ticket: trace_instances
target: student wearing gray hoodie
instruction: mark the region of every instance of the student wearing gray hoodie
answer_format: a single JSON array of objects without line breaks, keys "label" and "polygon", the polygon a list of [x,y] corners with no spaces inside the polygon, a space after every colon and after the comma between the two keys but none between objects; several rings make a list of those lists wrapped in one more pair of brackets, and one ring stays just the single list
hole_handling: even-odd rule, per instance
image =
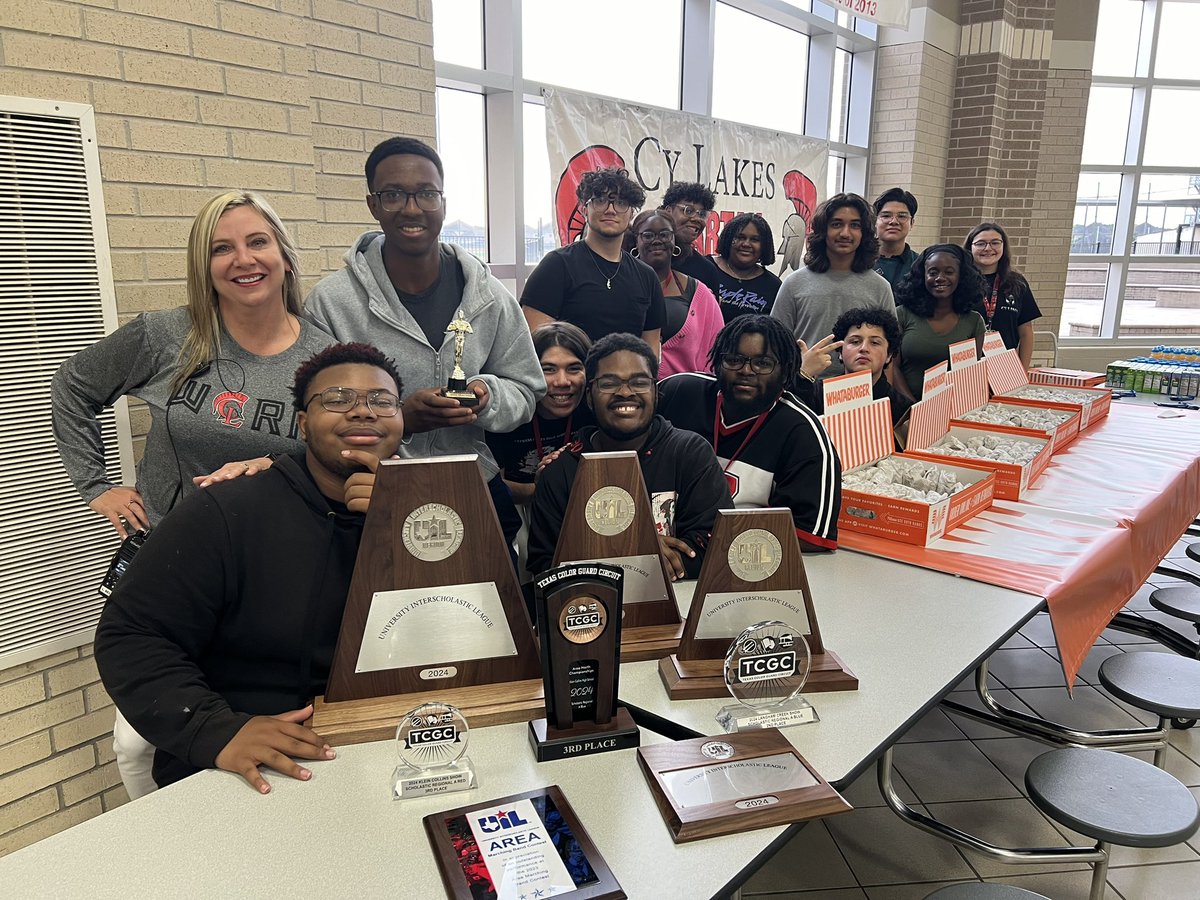
[{"label": "student wearing gray hoodie", "polygon": [[[406,388],[403,408],[406,436],[399,455],[415,458],[475,453],[504,524],[502,501],[512,504],[484,438],[484,432],[508,432],[531,419],[537,401],[546,391],[540,363],[519,304],[484,264],[460,248],[438,241],[445,214],[442,163],[436,152],[422,141],[393,137],[376,146],[366,161],[367,205],[382,230],[363,233],[346,254],[346,268],[322,280],[307,298],[305,316],[341,341],[371,342],[396,360]],[[454,339],[446,328],[459,311],[472,327],[466,338],[462,366],[478,405],[465,406],[440,394],[454,368]]]}]

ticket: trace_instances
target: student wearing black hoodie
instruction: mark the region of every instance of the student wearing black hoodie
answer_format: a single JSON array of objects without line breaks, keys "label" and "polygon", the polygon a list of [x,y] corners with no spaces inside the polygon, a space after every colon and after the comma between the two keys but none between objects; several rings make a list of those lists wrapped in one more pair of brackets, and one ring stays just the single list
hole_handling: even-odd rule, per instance
[{"label": "student wearing black hoodie", "polygon": [[270,792],[258,765],[307,781],[312,772],[289,758],[331,759],[335,752],[302,723],[311,715],[310,698],[324,691],[356,556],[375,465],[396,452],[404,432],[400,403],[402,384],[393,361],[368,344],[339,344],[320,352],[297,369],[293,391],[305,453],[280,458],[264,473],[215,485],[186,498],[152,534],[105,607],[96,635],[95,656],[105,687],[122,713],[156,748],[153,778],[160,787],[207,767],[239,773],[261,793]]},{"label": "student wearing black hoodie", "polygon": [[658,359],[644,341],[634,335],[617,333],[595,342],[585,362],[585,399],[598,425],[581,429],[577,440],[544,469],[537,481],[531,511],[528,569],[536,575],[550,568],[580,458],[583,452],[636,451],[655,517],[661,552],[674,578],[697,578],[718,509],[733,509],[727,484],[711,446],[697,434],[680,430],[656,414]]}]

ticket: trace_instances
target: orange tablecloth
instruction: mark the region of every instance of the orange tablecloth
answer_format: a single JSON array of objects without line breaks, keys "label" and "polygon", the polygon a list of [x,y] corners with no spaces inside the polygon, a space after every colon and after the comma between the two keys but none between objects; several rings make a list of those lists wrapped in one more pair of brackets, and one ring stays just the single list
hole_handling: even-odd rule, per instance
[{"label": "orange tablecloth", "polygon": [[1187,413],[1181,418],[1159,419],[1160,407],[1124,405],[1117,401],[1109,416],[1080,436],[1066,451],[1056,454],[1044,475],[1021,502],[1001,501],[925,549],[847,531],[838,535],[841,546],[1046,597],[1068,687],[1101,631],[1144,582],[1200,510],[1200,413]]}]

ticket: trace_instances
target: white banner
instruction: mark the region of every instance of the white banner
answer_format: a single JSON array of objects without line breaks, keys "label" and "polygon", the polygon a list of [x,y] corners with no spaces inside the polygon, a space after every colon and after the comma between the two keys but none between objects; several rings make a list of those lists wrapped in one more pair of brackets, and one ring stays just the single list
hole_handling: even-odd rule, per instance
[{"label": "white banner", "polygon": [[759,212],[772,227],[778,256],[776,270],[800,269],[808,223],[825,191],[828,149],[827,142],[687,113],[640,106],[598,97],[547,89],[545,95],[547,136],[557,237],[561,246],[578,238],[584,224],[574,192],[583,173],[602,167],[623,166],[647,193],[646,209],[654,207],[671,182],[703,182],[717,197],[704,232],[697,240],[697,250],[707,255],[716,253],[718,232],[725,222],[741,212]]},{"label": "white banner", "polygon": [[869,19],[880,25],[904,29],[908,27],[911,5],[911,0],[825,0],[839,10],[861,18]]}]

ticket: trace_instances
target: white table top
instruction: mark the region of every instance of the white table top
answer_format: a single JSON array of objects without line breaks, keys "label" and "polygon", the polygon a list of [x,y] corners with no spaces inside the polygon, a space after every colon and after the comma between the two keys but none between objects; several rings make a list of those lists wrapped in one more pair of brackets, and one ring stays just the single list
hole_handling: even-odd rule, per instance
[{"label": "white table top", "polygon": [[[832,784],[845,786],[936,699],[945,693],[1042,606],[1041,598],[888,560],[842,550],[832,554],[805,556],[804,561],[823,641],[859,679],[858,691],[806,693],[821,721],[783,730],[802,755]],[[670,701],[658,673],[657,661],[622,665],[619,695],[623,703],[647,711],[701,735],[721,733],[713,716],[732,699]],[[692,584],[675,586],[682,613],[690,606]]]},{"label": "white table top", "polygon": [[[389,779],[396,760],[392,741],[342,747],[337,761],[313,764],[314,778],[306,784],[268,773],[274,792],[260,797],[233,774],[207,771],[0,859],[0,882],[15,896],[95,897],[276,897],[299,888],[314,896],[437,898],[445,892],[420,819],[427,814],[554,784],[560,786],[630,898],[675,896],[710,897],[732,890],[777,849],[787,830],[780,826],[675,846],[630,750],[537,764],[528,745],[526,724],[472,730],[469,751],[481,783],[474,791],[405,801],[391,801]],[[810,695],[823,721],[785,731],[802,753],[829,781],[842,782],[865,766],[927,706],[1041,606],[1041,599],[868,556],[843,552],[805,559],[823,639],[861,679],[858,692]],[[712,718],[722,701],[668,701],[655,662],[622,666],[620,698],[701,733],[717,730]],[[643,727],[642,744],[664,740]]]},{"label": "white table top", "polygon": [[[313,897],[389,897],[425,900],[445,896],[440,874],[421,821],[425,815],[558,783],[616,877],[631,898],[677,896],[683,884],[691,897],[713,896],[785,830],[779,827],[675,846],[637,766],[634,749],[563,761],[536,764],[528,743],[525,723],[472,730],[468,749],[481,785],[472,791],[403,801],[390,799],[390,777],[397,758],[392,741],[339,748],[338,760],[313,764],[314,778],[305,784],[269,772],[273,793],[260,797],[233,774],[206,771],[0,859],[0,882],[11,897],[165,898],[278,897],[299,893]],[[665,740],[642,729],[644,745]]]}]

